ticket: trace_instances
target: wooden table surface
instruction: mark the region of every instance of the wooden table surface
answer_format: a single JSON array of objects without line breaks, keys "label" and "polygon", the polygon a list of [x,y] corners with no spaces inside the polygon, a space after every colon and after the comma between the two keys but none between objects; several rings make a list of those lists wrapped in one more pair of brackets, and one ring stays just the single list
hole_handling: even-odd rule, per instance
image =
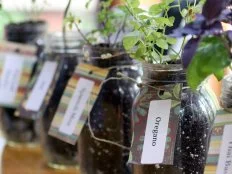
[{"label": "wooden table surface", "polygon": [[79,171],[73,169],[71,170],[57,170],[49,168],[45,165],[41,152],[40,148],[26,149],[18,148],[6,147],[3,154],[3,163],[2,168],[3,166],[3,173],[1,174],[79,174]]}]

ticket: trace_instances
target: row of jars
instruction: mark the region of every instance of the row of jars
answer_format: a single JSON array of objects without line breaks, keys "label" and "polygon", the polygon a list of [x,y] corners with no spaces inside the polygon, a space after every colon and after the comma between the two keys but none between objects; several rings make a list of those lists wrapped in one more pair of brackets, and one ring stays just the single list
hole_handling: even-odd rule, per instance
[{"label": "row of jars", "polygon": [[[160,174],[203,173],[206,160],[209,140],[213,122],[215,115],[215,108],[211,97],[205,89],[201,88],[196,92],[191,91],[186,84],[185,73],[180,64],[159,65],[144,63],[141,64],[132,60],[128,55],[120,54],[122,50],[118,48],[111,48],[106,45],[98,45],[88,47],[89,59],[80,59],[83,57],[81,44],[78,36],[72,33],[64,36],[60,34],[51,35],[46,42],[46,49],[40,56],[37,64],[42,64],[47,60],[57,61],[59,70],[55,77],[54,83],[54,87],[51,91],[51,96],[45,109],[41,111],[37,120],[26,119],[15,115],[15,109],[2,108],[1,117],[2,129],[11,146],[21,144],[32,146],[40,139],[48,166],[55,168],[79,167],[82,174],[127,174],[131,173],[138,174]],[[127,163],[130,151],[128,149],[94,139],[91,134],[87,120],[75,146],[48,135],[48,132],[65,88],[75,69],[79,62],[84,62],[102,68],[109,68],[109,73],[107,79],[114,77],[118,77],[118,73],[122,73],[129,77],[122,80],[111,80],[103,84],[97,99],[90,113],[90,124],[96,137],[118,143],[130,148],[132,139],[133,133],[139,127],[134,127],[142,117],[148,116],[141,114],[141,110],[147,113],[151,101],[157,100],[157,88],[167,85],[182,83],[180,108],[179,113],[178,128],[174,153],[174,165],[152,165],[130,164]],[[103,60],[100,55],[110,53],[117,56]],[[158,91],[162,96],[163,90]],[[155,159],[155,154],[151,154]]]}]

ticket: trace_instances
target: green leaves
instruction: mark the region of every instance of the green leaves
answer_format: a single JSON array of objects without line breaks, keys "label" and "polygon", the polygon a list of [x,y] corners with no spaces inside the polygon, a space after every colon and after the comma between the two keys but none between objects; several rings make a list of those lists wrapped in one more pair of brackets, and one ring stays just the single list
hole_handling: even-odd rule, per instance
[{"label": "green leaves", "polygon": [[222,41],[222,38],[216,36],[212,36],[210,37],[206,37],[202,39],[199,45],[195,55],[192,60],[187,70],[187,78],[189,86],[193,89],[196,89],[201,82],[207,77],[212,74],[215,74],[216,76],[219,80],[222,78],[223,74],[223,69],[228,66],[229,66],[231,62],[230,58],[230,54],[226,48],[225,50],[225,44],[223,39]]},{"label": "green leaves", "polygon": [[138,0],[126,0],[127,3],[130,4],[131,7],[134,8],[139,7],[140,3],[140,1]]},{"label": "green leaves", "polygon": [[163,10],[164,9],[160,8],[160,4],[156,4],[152,5],[149,9],[149,14],[151,15],[155,15],[153,16],[158,15],[161,13],[162,13]]},{"label": "green leaves", "polygon": [[180,84],[176,84],[173,89],[173,95],[174,95],[176,99],[180,99],[180,95],[182,87],[182,85]]},{"label": "green leaves", "polygon": [[126,50],[129,50],[133,48],[139,40],[140,39],[136,36],[127,36],[123,38],[123,45]]},{"label": "green leaves", "polygon": [[146,47],[141,41],[138,46],[138,48],[135,54],[135,55],[137,58],[142,57],[145,55],[146,51]]},{"label": "green leaves", "polygon": [[177,42],[176,38],[168,37],[166,39],[168,43],[173,45],[176,44],[176,40]]},{"label": "green leaves", "polygon": [[[170,37],[165,34],[165,28],[173,26],[174,21],[176,17],[169,17],[167,14],[170,7],[170,3],[174,2],[174,0],[162,0],[162,2],[151,6],[148,11],[142,10],[139,6],[138,0],[125,0],[126,8],[129,14],[133,15],[130,22],[132,26],[132,33],[137,33],[137,37],[131,36],[126,36],[123,40],[123,44],[127,52],[132,56],[137,59],[142,59],[151,63],[163,63],[163,56],[164,50],[168,49],[169,46],[176,43],[176,39]],[[159,15],[164,12],[164,16]],[[157,49],[158,46],[161,49]]]},{"label": "green leaves", "polygon": [[161,48],[164,49],[168,49],[168,42],[167,44],[166,40],[162,39],[159,39],[156,41],[156,45]]}]

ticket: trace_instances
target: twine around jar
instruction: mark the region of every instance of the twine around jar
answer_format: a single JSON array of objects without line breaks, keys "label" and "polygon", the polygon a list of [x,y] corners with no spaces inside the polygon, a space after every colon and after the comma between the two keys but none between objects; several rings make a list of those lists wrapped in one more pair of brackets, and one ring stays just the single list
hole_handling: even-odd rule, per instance
[{"label": "twine around jar", "polygon": [[[143,88],[141,87],[145,86],[158,90],[163,90],[163,88],[158,88],[153,86],[146,83],[140,83],[135,80],[137,79],[134,79],[120,72],[119,71],[116,75],[120,77],[111,77],[105,80],[101,83],[99,88],[101,89],[104,84],[112,80],[130,80],[130,81],[135,83],[139,88]],[[89,99],[87,103],[88,119],[88,125],[90,133],[92,137],[93,138],[98,141],[114,145],[120,147],[120,148],[129,150],[132,148],[128,147],[127,147],[119,143],[109,140],[102,138],[96,137],[92,128],[91,125],[90,121],[91,117],[89,106]],[[126,67],[124,68],[134,66],[132,65],[126,65],[124,66],[118,66],[108,68],[110,69]],[[149,82],[157,82],[157,81],[149,79]],[[132,120],[132,124],[134,124],[133,119]]]}]

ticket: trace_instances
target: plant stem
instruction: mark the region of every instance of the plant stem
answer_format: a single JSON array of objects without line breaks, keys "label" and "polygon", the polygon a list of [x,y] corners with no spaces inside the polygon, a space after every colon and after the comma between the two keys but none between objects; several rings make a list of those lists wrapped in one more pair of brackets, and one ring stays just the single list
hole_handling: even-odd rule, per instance
[{"label": "plant stem", "polygon": [[[63,35],[64,47],[65,52],[67,47],[66,40],[66,28],[64,22],[63,24],[62,31]],[[66,17],[70,7],[71,3],[72,0],[69,0],[64,12],[63,18],[63,22]]]},{"label": "plant stem", "polygon": [[127,0],[125,0],[126,4],[125,6],[132,17],[137,21],[138,21],[141,26],[141,30],[142,30],[145,36],[147,36],[147,34],[143,27],[144,26],[146,26],[142,23],[141,22],[135,15],[131,9],[131,6],[130,8],[129,4]]},{"label": "plant stem", "polygon": [[87,44],[91,45],[90,41],[87,39],[80,29],[78,25],[74,22],[74,24],[79,33],[83,39]]},{"label": "plant stem", "polygon": [[181,54],[177,52],[172,48],[170,48],[172,52],[173,51],[177,56],[177,57],[181,58],[179,54]]},{"label": "plant stem", "polygon": [[178,53],[177,52],[177,56],[181,58],[180,53],[181,55],[182,50],[183,50],[186,39],[186,36],[184,36],[183,41],[181,45],[181,47]]},{"label": "plant stem", "polygon": [[120,31],[119,29],[115,37],[114,44],[115,45],[118,39],[119,35],[121,32],[121,30],[122,32],[125,27],[126,23],[126,21],[128,16],[126,15],[125,15],[122,25],[120,29]]}]

